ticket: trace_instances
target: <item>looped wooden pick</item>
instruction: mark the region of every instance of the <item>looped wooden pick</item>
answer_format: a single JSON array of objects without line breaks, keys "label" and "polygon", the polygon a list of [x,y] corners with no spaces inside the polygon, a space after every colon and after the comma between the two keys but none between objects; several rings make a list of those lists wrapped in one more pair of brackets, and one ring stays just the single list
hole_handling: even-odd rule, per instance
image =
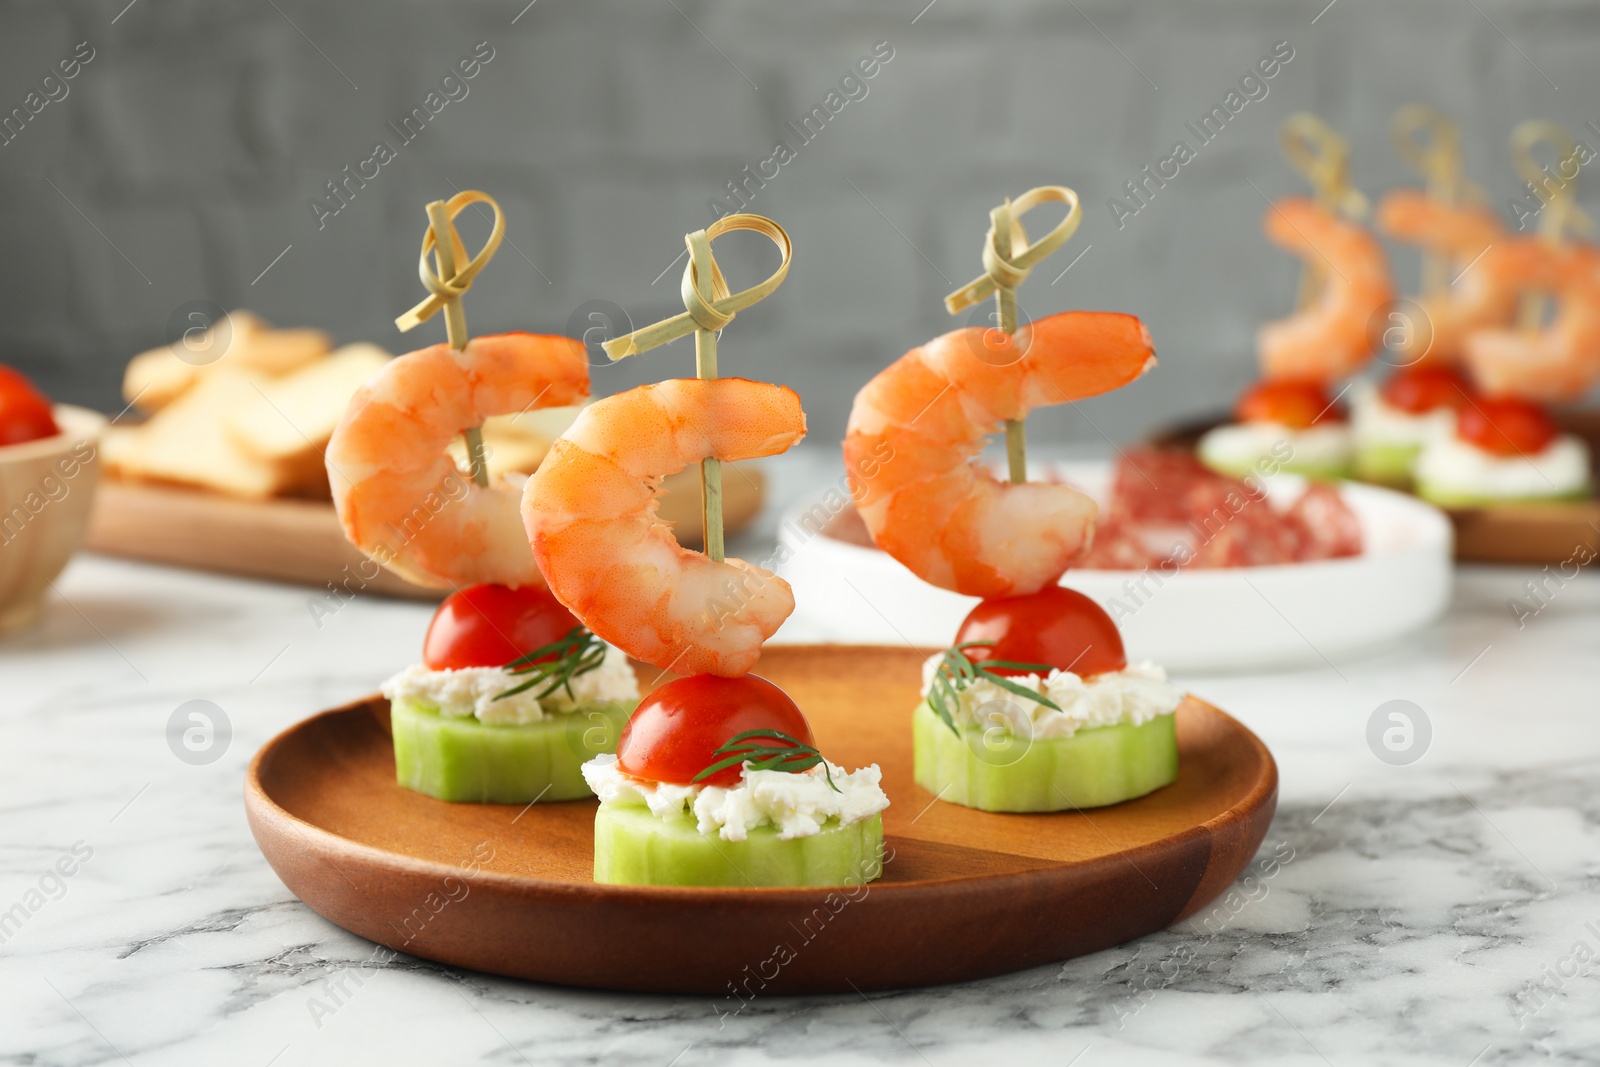
[{"label": "looped wooden pick", "polygon": [[1593,228],[1593,221],[1576,201],[1577,175],[1567,178],[1557,173],[1555,183],[1549,183],[1550,175],[1535,157],[1534,149],[1541,144],[1549,146],[1555,153],[1558,168],[1570,159],[1576,160],[1578,149],[1572,137],[1560,125],[1544,120],[1528,120],[1518,125],[1511,134],[1511,159],[1520,176],[1537,191],[1549,194],[1539,221],[1539,237],[1549,245],[1558,246],[1564,243],[1569,233],[1588,234]]},{"label": "looped wooden pick", "polygon": [[[1008,199],[990,212],[991,223],[982,252],[985,274],[945,298],[948,313],[956,314],[995,294],[1000,298],[1000,329],[1008,335],[1016,331],[1014,292],[1028,277],[1032,267],[1057,250],[1074,234],[1081,221],[1081,209],[1076,191],[1063,186],[1045,186],[1031,189],[1013,201]],[[1030,209],[1047,202],[1059,202],[1069,205],[1067,216],[1048,234],[1030,246],[1020,220]]]},{"label": "looped wooden pick", "polygon": [[1316,115],[1300,111],[1286,119],[1281,129],[1282,148],[1289,161],[1311,184],[1316,202],[1327,210],[1339,212],[1351,218],[1362,218],[1367,212],[1367,199],[1351,185],[1349,175],[1350,148],[1347,141]]},{"label": "looped wooden pick", "polygon": [[[603,343],[602,347],[613,361],[644,352],[692,333],[695,337],[697,377],[705,381],[717,378],[717,333],[733,321],[736,313],[762,300],[776,290],[786,278],[792,256],[792,242],[786,231],[772,219],[752,214],[732,214],[719,219],[708,228],[688,234],[685,240],[691,256],[679,287],[687,311],[632,333]],[[711,241],[722,234],[741,230],[759,233],[771,239],[781,251],[781,262],[773,274],[760,284],[732,295],[711,250]],[[704,551],[715,562],[724,561],[724,548],[720,460],[713,457],[702,460]]]},{"label": "looped wooden pick", "polygon": [[[999,329],[1008,336],[1017,330],[1016,290],[1028,277],[1032,267],[1060,248],[1074,234],[1082,219],[1077,192],[1065,186],[1046,186],[1033,188],[1014,200],[1008,199],[992,210],[982,256],[986,273],[945,298],[947,311],[955,315],[992,295],[996,297]],[[1068,204],[1068,214],[1051,232],[1030,246],[1020,218],[1033,208],[1048,201]],[[1026,447],[1023,420],[1005,420],[1009,478],[1012,483],[1026,482]]]},{"label": "looped wooden pick", "polygon": [[[741,311],[768,297],[785,280],[792,257],[792,242],[786,231],[772,219],[752,214],[732,214],[719,219],[706,229],[685,235],[690,255],[680,289],[687,311],[619,338],[604,342],[602,347],[613,361],[639,354],[692,333],[703,334],[722,330]],[[710,249],[710,242],[718,236],[740,230],[756,232],[768,237],[779,247],[782,258],[779,266],[770,277],[757,285],[732,295]],[[715,338],[711,342],[711,358],[715,361]],[[697,358],[702,344],[697,336]],[[714,361],[710,377],[715,377]]]},{"label": "looped wooden pick", "polygon": [[[1350,148],[1347,141],[1317,116],[1308,112],[1298,112],[1288,117],[1281,128],[1281,146],[1290,164],[1306,178],[1312,187],[1315,203],[1325,210],[1356,219],[1363,217],[1368,209],[1366,198],[1349,183]],[[1302,311],[1315,301],[1324,284],[1324,274],[1319,264],[1308,260],[1303,266],[1297,305]]]},{"label": "looped wooden pick", "polygon": [[[1576,201],[1577,173],[1570,179],[1558,174],[1552,189],[1548,180],[1550,176],[1533,152],[1542,143],[1554,150],[1558,168],[1567,160],[1577,158],[1577,147],[1572,137],[1560,125],[1544,120],[1526,120],[1513,130],[1510,145],[1513,166],[1544,203],[1537,230],[1539,239],[1551,248],[1563,246],[1569,233],[1587,234],[1593,230],[1592,219]],[[1547,298],[1544,293],[1530,292],[1523,295],[1518,316],[1519,325],[1526,331],[1537,330],[1543,321]]]},{"label": "looped wooden pick", "polygon": [[[431,295],[395,320],[400,332],[409,331],[444,310],[448,342],[457,351],[464,350],[469,340],[461,300],[477,275],[495,254],[504,236],[504,215],[498,203],[486,193],[470,190],[458,193],[447,201],[432,201],[426,207],[430,225],[422,241],[418,274]],[[483,248],[470,261],[452,220],[468,206],[479,202],[489,204],[494,216],[493,229]],[[481,487],[488,487],[489,480],[480,427],[472,427],[464,432],[472,479]],[[434,254],[436,270],[430,270],[429,251]]]},{"label": "looped wooden pick", "polygon": [[[1425,180],[1428,198],[1447,206],[1453,206],[1467,200],[1483,199],[1483,191],[1464,178],[1460,132],[1457,124],[1444,114],[1425,104],[1413,103],[1397,110],[1390,122],[1391,142],[1396,153],[1408,166]],[[1450,257],[1425,249],[1422,258],[1422,288],[1425,293],[1436,294],[1447,289],[1451,269]]]}]

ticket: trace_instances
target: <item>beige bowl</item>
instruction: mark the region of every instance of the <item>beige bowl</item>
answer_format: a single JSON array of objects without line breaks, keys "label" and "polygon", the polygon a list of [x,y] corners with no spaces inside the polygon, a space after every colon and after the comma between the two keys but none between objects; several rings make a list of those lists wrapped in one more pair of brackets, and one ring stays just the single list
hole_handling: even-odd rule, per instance
[{"label": "beige bowl", "polygon": [[0,633],[16,630],[32,622],[39,613],[45,592],[82,541],[99,475],[98,443],[107,419],[95,412],[68,405],[55,405],[54,417],[62,432],[52,437],[0,447]]}]

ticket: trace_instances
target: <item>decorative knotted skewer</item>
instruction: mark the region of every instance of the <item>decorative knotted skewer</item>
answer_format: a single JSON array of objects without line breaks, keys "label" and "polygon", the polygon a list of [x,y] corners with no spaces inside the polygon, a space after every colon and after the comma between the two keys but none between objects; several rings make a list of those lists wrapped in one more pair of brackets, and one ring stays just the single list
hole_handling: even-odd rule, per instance
[{"label": "decorative knotted skewer", "polygon": [[[697,377],[705,381],[718,378],[717,339],[720,331],[733,321],[736,314],[772,294],[785,279],[792,259],[792,243],[786,231],[772,219],[752,214],[732,214],[715,221],[710,227],[685,235],[690,257],[679,288],[687,311],[627,335],[606,342],[601,346],[613,362],[694,333]],[[770,278],[750,288],[732,295],[711,250],[711,241],[722,234],[742,230],[760,233],[773,241],[781,252],[781,262]],[[724,548],[720,459],[710,457],[702,460],[704,552],[714,562],[724,561]]]},{"label": "decorative knotted skewer", "polygon": [[[1299,112],[1287,117],[1281,129],[1281,146],[1290,164],[1305,177],[1312,187],[1314,203],[1325,210],[1354,220],[1364,217],[1368,209],[1367,199],[1350,183],[1349,171],[1350,149],[1347,141],[1316,115],[1308,112]],[[1323,286],[1323,270],[1308,259],[1303,271],[1297,305],[1302,311],[1314,302]]]},{"label": "decorative knotted skewer", "polygon": [[[1482,190],[1465,179],[1459,128],[1450,118],[1428,105],[1415,103],[1396,110],[1390,124],[1391,142],[1397,155],[1424,180],[1427,197],[1445,206],[1456,206],[1468,200],[1482,199]],[[1438,295],[1448,288],[1452,268],[1449,257],[1424,249],[1421,274],[1422,290],[1427,295]]]},{"label": "decorative knotted skewer", "polygon": [[[1539,240],[1551,248],[1558,248],[1565,244],[1569,233],[1587,234],[1593,230],[1592,218],[1576,203],[1577,173],[1570,178],[1558,173],[1553,184],[1546,181],[1550,176],[1533,153],[1537,145],[1547,144],[1555,151],[1558,170],[1569,160],[1576,160],[1578,149],[1572,137],[1559,125],[1545,120],[1528,120],[1518,125],[1511,134],[1511,159],[1519,174],[1537,195],[1542,190],[1548,193],[1539,221],[1537,233]],[[1523,297],[1517,321],[1524,330],[1537,330],[1542,323],[1546,305],[1546,294],[1531,292]]]},{"label": "decorative knotted skewer", "polygon": [[[495,254],[504,236],[504,215],[498,203],[486,193],[470,190],[458,193],[447,201],[432,201],[426,207],[430,225],[422,241],[418,274],[430,295],[416,306],[395,320],[401,333],[411,330],[440,311],[444,311],[448,342],[457,351],[464,350],[469,340],[461,298],[469,289],[476,276]],[[454,218],[470,204],[488,203],[494,214],[493,228],[483,248],[469,260],[454,224]],[[472,479],[482,488],[490,485],[481,429],[473,426],[464,433]],[[435,269],[430,269],[429,252],[434,253]]]},{"label": "decorative knotted skewer", "polygon": [[[1018,329],[1016,290],[1029,275],[1031,268],[1064,245],[1081,223],[1081,211],[1077,192],[1064,186],[1043,186],[1029,190],[1015,200],[1008,199],[990,212],[991,221],[981,256],[986,273],[945,298],[946,310],[955,315],[994,294],[996,300],[998,329],[1009,337]],[[1048,201],[1068,204],[1068,214],[1050,233],[1031,245],[1019,219],[1031,209]],[[1005,420],[1009,478],[1013,484],[1027,481],[1025,429],[1023,420]]]}]

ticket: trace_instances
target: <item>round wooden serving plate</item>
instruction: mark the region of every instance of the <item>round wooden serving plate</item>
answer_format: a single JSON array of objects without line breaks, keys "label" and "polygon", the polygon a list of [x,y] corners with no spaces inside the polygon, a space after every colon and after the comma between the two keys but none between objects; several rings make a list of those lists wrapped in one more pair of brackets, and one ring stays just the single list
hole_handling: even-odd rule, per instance
[{"label": "round wooden serving plate", "polygon": [[891,806],[884,814],[887,859],[883,879],[865,886],[822,889],[635,888],[592,884],[593,800],[519,806],[443,803],[396,785],[385,701],[378,696],[317,715],[276,736],[254,757],[245,784],[245,808],[259,847],[285,884],[314,910],[340,926],[385,946],[446,964],[532,980],[599,988],[738,996],[919,986],[979,978],[1097,951],[1157,930],[1198,911],[1224,891],[1253,857],[1276,809],[1277,770],[1263,742],[1230,716],[1191,696],[1176,714],[1181,760],[1179,781],[1142,799],[1086,813],[999,816],[944,803],[913,784],[909,722],[926,653],[906,648],[778,646],[764,652],[759,672],[789,691],[809,717],[820,750],[847,768],[878,762]]}]

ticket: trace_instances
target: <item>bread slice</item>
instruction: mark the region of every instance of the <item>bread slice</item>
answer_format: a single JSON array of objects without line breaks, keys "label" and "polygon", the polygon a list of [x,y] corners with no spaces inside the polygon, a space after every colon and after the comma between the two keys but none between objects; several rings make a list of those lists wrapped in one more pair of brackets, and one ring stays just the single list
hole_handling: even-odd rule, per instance
[{"label": "bread slice", "polygon": [[[283,375],[328,353],[332,345],[326,333],[310,329],[274,330],[250,312],[241,309],[228,313],[226,348],[209,363],[198,364],[179,357],[180,344],[146,351],[131,360],[125,372],[123,387],[124,400],[146,412],[158,411],[195,386],[199,381],[223,367],[253,370],[269,376]],[[223,343],[219,324],[193,340],[185,354],[191,359],[211,358],[210,345]]]},{"label": "bread slice", "polygon": [[[492,483],[497,484],[504,475],[529,475],[537,469],[550,447],[551,441],[527,437],[497,429],[492,418],[482,428],[488,470]],[[464,473],[469,469],[464,437],[457,436],[446,449]]]},{"label": "bread slice", "polygon": [[238,446],[254,457],[275,462],[301,463],[313,457],[319,462],[334,429],[357,389],[388,363],[391,354],[373,344],[357,343],[341,348],[330,355],[262,385],[258,403],[226,413],[229,433]]},{"label": "bread slice", "polygon": [[258,371],[226,367],[205,375],[202,381],[163,408],[141,426],[119,432],[107,440],[106,465],[125,478],[201,486],[241,497],[257,499],[272,497],[305,479],[306,472],[291,465],[262,459],[241,449],[227,429],[228,413],[264,405],[261,388],[272,380]]},{"label": "bread slice", "polygon": [[566,407],[532,409],[511,415],[493,416],[485,421],[485,435],[493,433],[539,441],[547,446],[568,429],[584,406],[580,404]]}]

